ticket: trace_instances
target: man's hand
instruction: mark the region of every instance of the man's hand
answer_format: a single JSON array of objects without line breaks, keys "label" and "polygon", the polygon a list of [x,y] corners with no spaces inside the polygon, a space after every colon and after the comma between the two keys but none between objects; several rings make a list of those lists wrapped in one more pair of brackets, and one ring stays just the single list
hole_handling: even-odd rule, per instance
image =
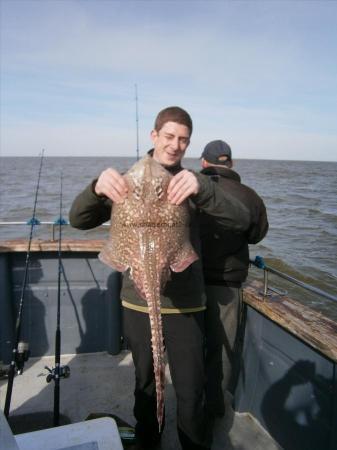
[{"label": "man's hand", "polygon": [[122,175],[114,169],[108,168],[102,172],[97,181],[95,187],[95,193],[100,196],[104,195],[109,198],[116,203],[122,203],[125,199],[127,195],[128,189],[127,183]]},{"label": "man's hand", "polygon": [[168,199],[171,204],[179,205],[188,197],[193,194],[198,194],[200,187],[198,181],[195,175],[191,172],[187,170],[183,170],[175,175],[171,180],[168,187]]}]

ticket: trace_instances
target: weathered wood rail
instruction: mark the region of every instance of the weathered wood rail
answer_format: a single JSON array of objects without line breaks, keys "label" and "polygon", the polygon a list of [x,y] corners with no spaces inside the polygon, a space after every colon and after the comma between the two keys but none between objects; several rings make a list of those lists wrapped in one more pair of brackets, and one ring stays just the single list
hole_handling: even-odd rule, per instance
[{"label": "weathered wood rail", "polygon": [[333,361],[337,363],[337,323],[320,313],[294,300],[287,296],[280,295],[273,293],[267,296],[263,296],[263,284],[256,281],[254,281],[245,287],[244,292],[244,301],[253,308],[301,340]]}]

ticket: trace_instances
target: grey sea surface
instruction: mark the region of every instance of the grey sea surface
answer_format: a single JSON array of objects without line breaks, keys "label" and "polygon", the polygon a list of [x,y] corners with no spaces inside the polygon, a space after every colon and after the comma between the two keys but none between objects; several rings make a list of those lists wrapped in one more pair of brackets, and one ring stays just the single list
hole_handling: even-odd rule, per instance
[{"label": "grey sea surface", "polygon": [[[258,245],[250,246],[251,259],[257,255],[262,256],[268,265],[302,281],[337,296],[337,162],[280,161],[264,160],[236,160],[234,169],[240,174],[243,183],[255,189],[263,199],[267,208],[270,227],[267,237]],[[61,172],[63,179],[63,217],[67,220],[70,206],[75,196],[107,167],[113,167],[122,172],[128,169],[135,162],[135,158],[111,157],[68,157],[64,158],[48,157],[44,158],[36,208],[36,217],[41,221],[49,221],[53,222],[59,218]],[[1,190],[0,205],[0,222],[28,221],[32,216],[40,161],[40,157],[2,157],[0,161]],[[295,287],[288,283],[281,281],[276,276],[270,276],[270,284],[287,292],[301,302],[308,303],[311,307],[337,321],[337,303]],[[67,226],[63,228],[63,238],[107,238],[108,228],[104,227],[89,231],[79,231]],[[0,225],[0,240],[22,237],[29,237],[30,225]],[[40,225],[34,227],[34,237],[51,239],[51,227]],[[184,166],[190,169],[199,170],[200,160],[192,158],[184,158]],[[251,276],[262,277],[262,271],[254,268]]]}]

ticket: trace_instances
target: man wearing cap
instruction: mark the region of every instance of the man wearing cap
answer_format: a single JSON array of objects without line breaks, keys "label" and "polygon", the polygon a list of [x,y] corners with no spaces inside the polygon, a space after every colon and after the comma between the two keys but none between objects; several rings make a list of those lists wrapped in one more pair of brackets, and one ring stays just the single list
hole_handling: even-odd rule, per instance
[{"label": "man wearing cap", "polygon": [[255,191],[242,183],[239,175],[232,169],[233,165],[231,147],[221,139],[207,143],[201,156],[202,169],[201,173],[208,176],[226,192],[245,205],[249,211],[250,219],[250,226],[246,232],[241,232],[226,230],[217,224],[211,216],[205,213],[200,212],[201,230],[202,258],[207,298],[206,323],[206,367],[207,373],[206,398],[209,414],[215,417],[224,415],[225,406],[224,397],[224,392],[233,388],[233,366],[235,353],[234,349],[238,330],[242,294],[241,286],[248,274],[249,258],[249,251],[248,244],[255,244],[262,240],[268,230],[268,223],[265,205]]}]

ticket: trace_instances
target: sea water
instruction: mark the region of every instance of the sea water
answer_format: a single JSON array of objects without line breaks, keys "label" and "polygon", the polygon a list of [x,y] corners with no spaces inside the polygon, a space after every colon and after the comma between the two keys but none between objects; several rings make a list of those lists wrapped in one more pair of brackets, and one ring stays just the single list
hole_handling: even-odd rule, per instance
[{"label": "sea water", "polygon": [[[337,296],[337,162],[280,161],[270,160],[236,160],[234,169],[240,174],[243,183],[254,189],[262,198],[266,204],[270,227],[266,238],[259,244],[250,246],[251,259],[258,255],[263,257],[268,265]],[[41,221],[55,221],[59,218],[61,172],[63,180],[63,217],[68,220],[68,212],[74,197],[107,167],[113,167],[122,172],[128,169],[135,162],[135,158],[97,157],[72,157],[62,158],[46,157],[44,159],[36,208],[36,217]],[[1,167],[0,221],[28,221],[32,216],[40,159],[36,157],[6,157],[0,159]],[[309,303],[314,308],[337,321],[337,303],[305,292],[282,284],[282,287],[303,302]],[[64,227],[63,236],[67,238],[103,238],[107,236],[108,228],[89,231],[74,230],[70,227]],[[0,240],[29,236],[30,226],[8,226],[0,225]],[[34,237],[51,239],[50,227],[36,226],[34,230]],[[184,164],[187,169],[200,170],[200,160],[185,157]],[[271,283],[279,283],[272,278]]]}]

